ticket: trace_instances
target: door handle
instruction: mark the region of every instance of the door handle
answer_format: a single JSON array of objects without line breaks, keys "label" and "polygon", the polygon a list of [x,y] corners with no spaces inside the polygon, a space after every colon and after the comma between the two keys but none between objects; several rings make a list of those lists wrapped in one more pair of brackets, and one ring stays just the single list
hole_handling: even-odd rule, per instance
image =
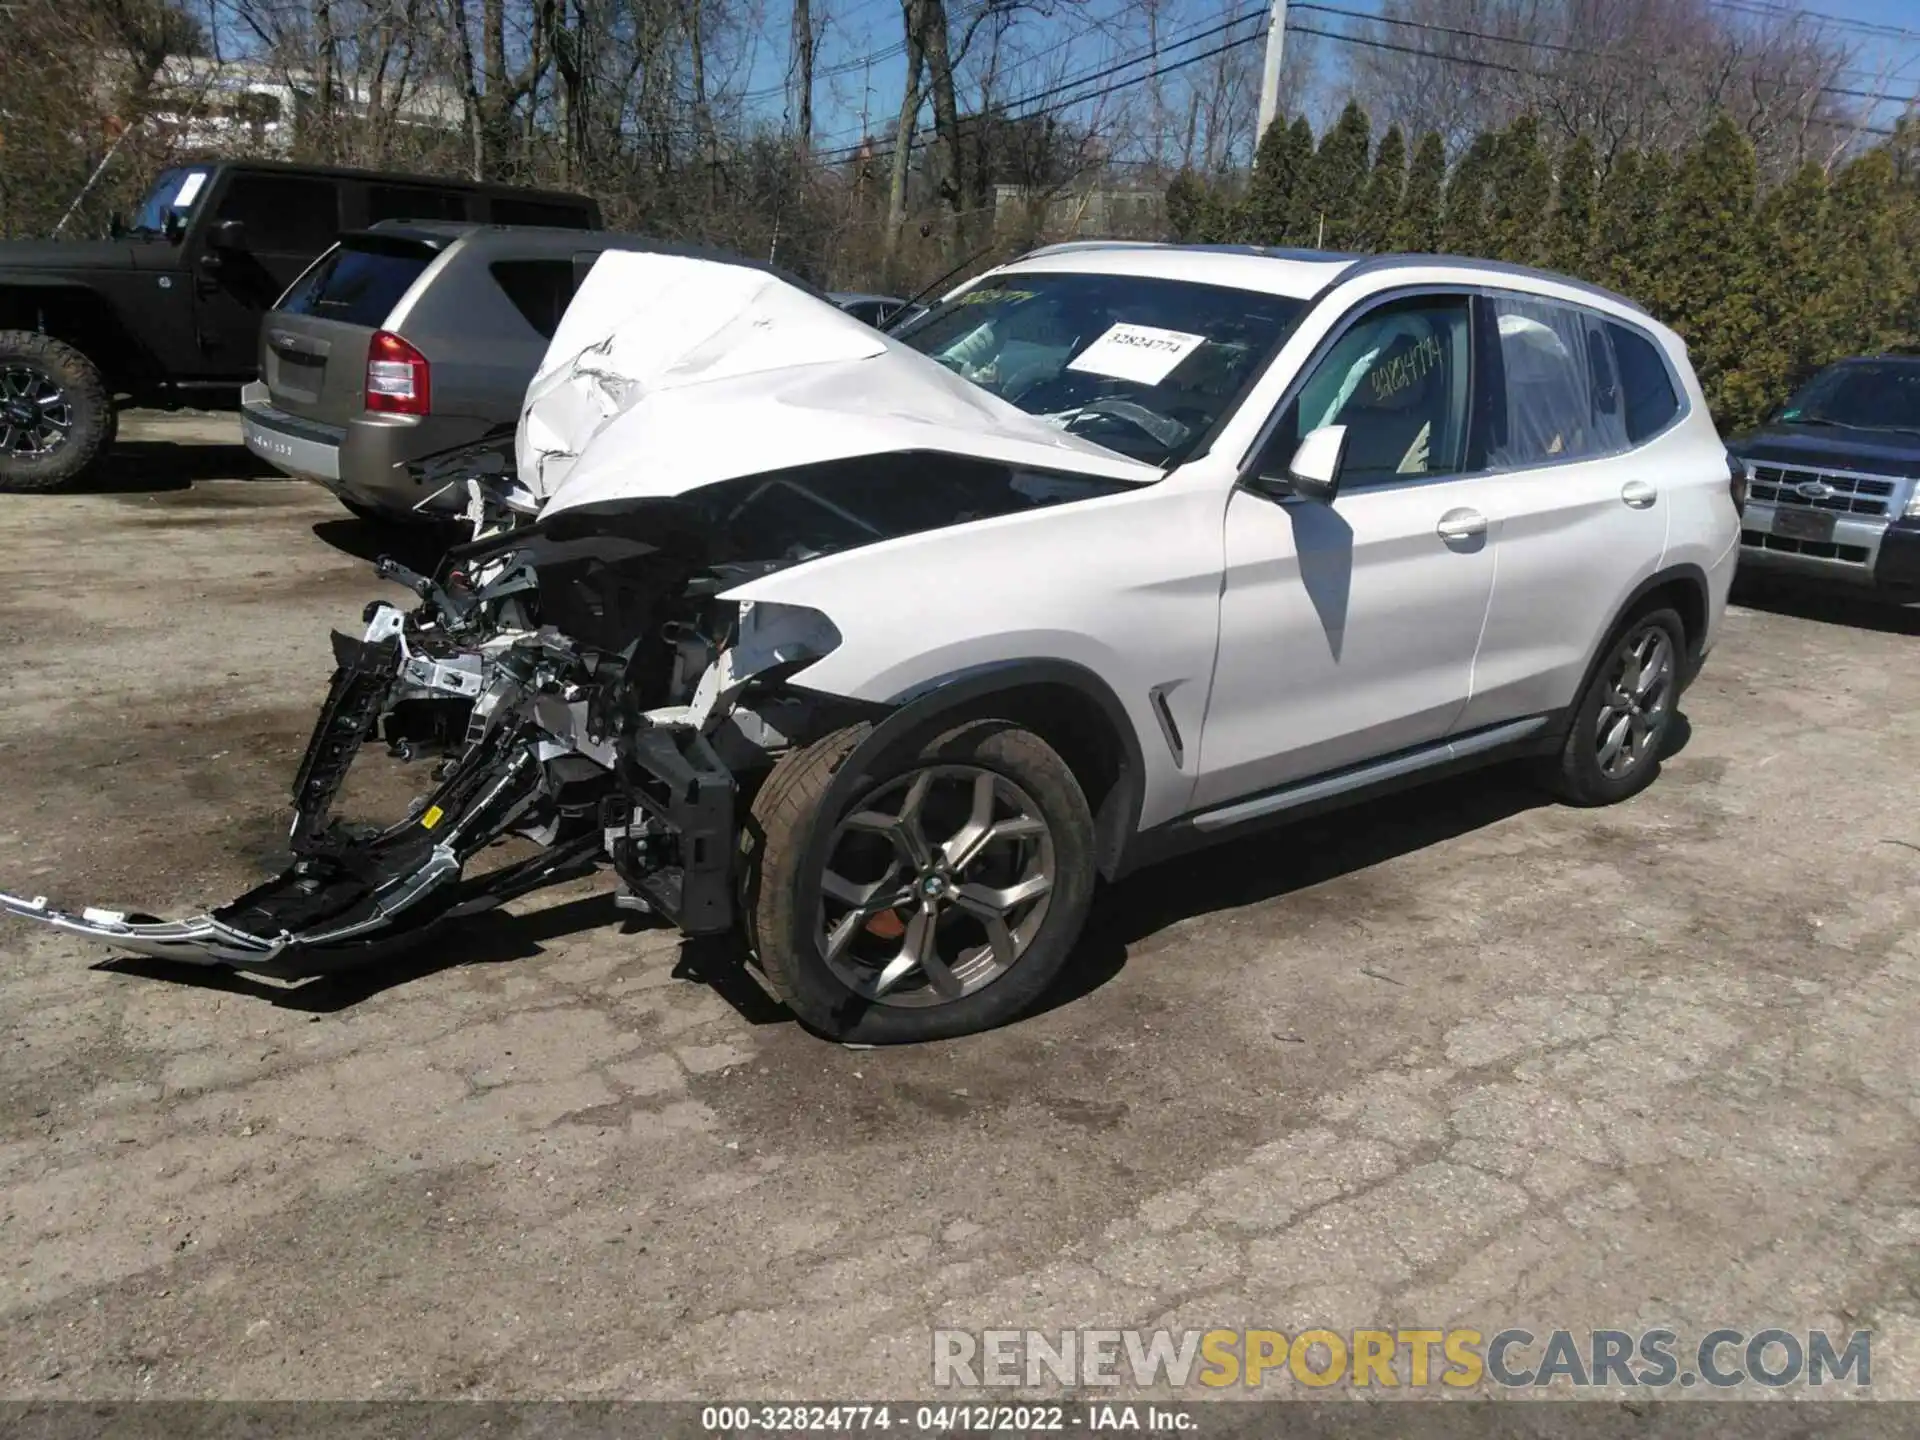
[{"label": "door handle", "polygon": [[1487,529],[1487,518],[1478,512],[1467,508],[1456,508],[1445,513],[1436,525],[1436,534],[1444,541],[1449,543],[1483,536]]},{"label": "door handle", "polygon": [[1651,485],[1641,480],[1632,480],[1623,485],[1620,493],[1622,501],[1631,508],[1644,509],[1651,507],[1658,499],[1658,491]]}]

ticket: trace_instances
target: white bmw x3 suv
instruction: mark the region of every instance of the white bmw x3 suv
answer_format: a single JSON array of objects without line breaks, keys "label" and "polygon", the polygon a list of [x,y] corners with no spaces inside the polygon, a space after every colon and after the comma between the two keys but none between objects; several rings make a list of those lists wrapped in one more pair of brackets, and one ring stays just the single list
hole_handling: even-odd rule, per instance
[{"label": "white bmw x3 suv", "polygon": [[[765,272],[684,257],[609,253],[581,287],[528,394],[510,459],[459,461],[477,534],[432,578],[401,573],[423,603],[369,606],[364,638],[334,637],[339,668],[294,791],[293,868],[217,912],[178,923],[7,896],[7,909],[139,951],[291,975],[368,961],[426,927],[599,864],[619,873],[627,901],[697,934],[738,927],[766,984],[815,1030],[874,1043],[951,1036],[1006,1021],[1031,1005],[1069,959],[1097,886],[1166,854],[1468,765],[1532,756],[1561,796],[1580,805],[1624,800],[1655,777],[1681,692],[1714,641],[1737,557],[1739,486],[1679,339],[1625,298],[1559,276],[1478,261],[1112,244],[1045,249],[970,282],[895,336],[882,335]],[[328,805],[363,738],[442,757],[433,789],[384,830],[328,824]],[[544,847],[517,864],[469,874],[468,860],[507,833]]]}]

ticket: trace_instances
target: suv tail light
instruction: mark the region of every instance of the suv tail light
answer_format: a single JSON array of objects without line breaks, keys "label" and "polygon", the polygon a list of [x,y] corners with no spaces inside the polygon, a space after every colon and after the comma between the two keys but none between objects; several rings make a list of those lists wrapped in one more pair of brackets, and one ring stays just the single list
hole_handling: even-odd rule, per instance
[{"label": "suv tail light", "polygon": [[365,408],[371,412],[412,415],[430,414],[431,391],[429,362],[417,349],[397,335],[381,330],[373,335],[368,348],[365,385]]},{"label": "suv tail light", "polygon": [[1731,498],[1737,513],[1743,516],[1748,494],[1748,472],[1744,461],[1728,450],[1727,461]]}]

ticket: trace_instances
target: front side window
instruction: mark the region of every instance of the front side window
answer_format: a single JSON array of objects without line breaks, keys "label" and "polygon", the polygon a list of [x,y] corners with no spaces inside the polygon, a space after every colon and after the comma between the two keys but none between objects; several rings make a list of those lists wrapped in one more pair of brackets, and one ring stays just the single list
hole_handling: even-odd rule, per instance
[{"label": "front side window", "polygon": [[210,168],[203,166],[170,167],[159,175],[135,213],[129,226],[129,233],[139,236],[155,238],[176,234],[185,228],[195,207],[203,197],[211,174]]},{"label": "front side window", "polygon": [[1234,410],[1304,308],[1304,302],[1283,296],[1162,278],[1090,274],[1000,274],[938,306],[895,334],[899,339],[1030,415],[1135,459],[1170,469],[1193,455],[1218,421]]},{"label": "front side window", "polygon": [[1315,364],[1284,412],[1261,465],[1262,472],[1281,476],[1300,441],[1315,429],[1336,425],[1347,427],[1340,475],[1343,486],[1459,473],[1465,448],[1469,385],[1469,308],[1465,296],[1418,296],[1379,306],[1353,322]]},{"label": "front side window", "polygon": [[1848,361],[1819,372],[1795,394],[1778,418],[1785,424],[1920,433],[1920,361]]},{"label": "front side window", "polygon": [[1494,470],[1530,467],[1619,452],[1628,446],[1628,427],[1613,345],[1604,320],[1576,307],[1511,295],[1494,295],[1486,301],[1492,332],[1483,346],[1488,367],[1485,386],[1485,465]]}]

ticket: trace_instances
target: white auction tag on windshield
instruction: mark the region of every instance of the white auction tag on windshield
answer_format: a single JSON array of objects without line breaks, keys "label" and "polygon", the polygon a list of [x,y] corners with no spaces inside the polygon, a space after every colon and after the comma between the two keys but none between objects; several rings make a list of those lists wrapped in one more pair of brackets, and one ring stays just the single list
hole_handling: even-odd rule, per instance
[{"label": "white auction tag on windshield", "polygon": [[185,208],[191,205],[203,186],[207,177],[205,171],[195,171],[186,178],[172,202],[172,208]]},{"label": "white auction tag on windshield", "polygon": [[1185,358],[1205,342],[1205,336],[1141,325],[1122,323],[1114,325],[1065,366],[1069,370],[1087,372],[1154,386],[1163,381]]}]

